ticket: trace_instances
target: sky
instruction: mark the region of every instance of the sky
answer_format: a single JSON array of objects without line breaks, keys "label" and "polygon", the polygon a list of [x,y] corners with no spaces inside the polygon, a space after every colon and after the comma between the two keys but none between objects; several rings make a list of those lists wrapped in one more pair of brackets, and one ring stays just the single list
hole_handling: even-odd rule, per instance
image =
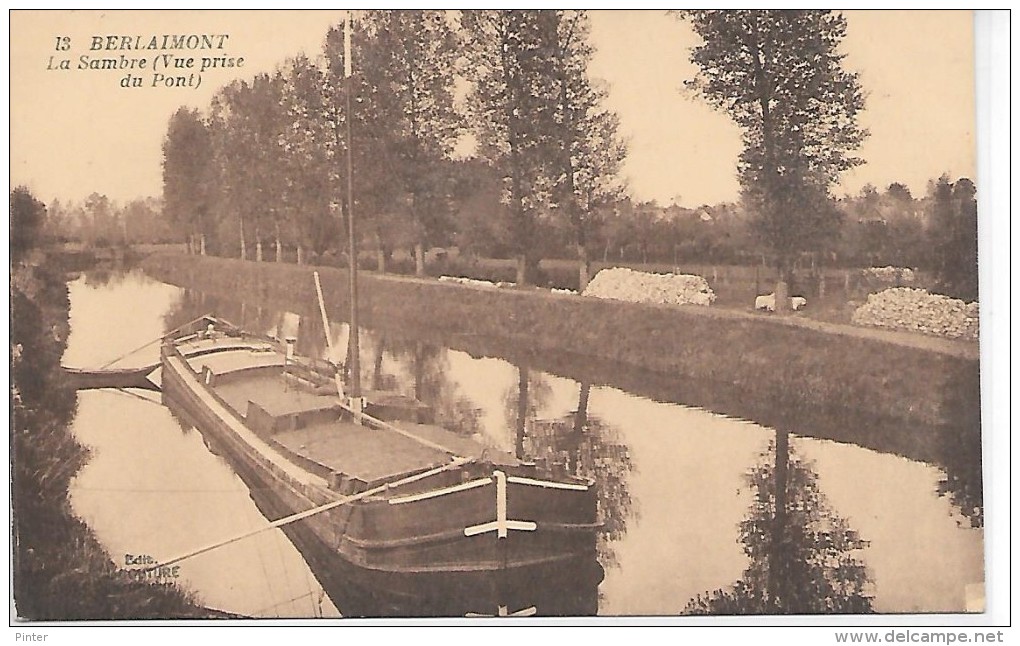
[{"label": "sky", "polygon": [[[328,28],[342,19],[343,11],[14,11],[11,15],[11,186],[26,184],[42,201],[82,199],[94,190],[118,201],[161,194],[161,146],[169,117],[181,104],[204,109],[217,89],[232,80],[271,70],[297,52],[317,56]],[[924,195],[928,180],[947,172],[953,177],[975,177],[975,138],[973,26],[969,11],[849,11],[845,67],[859,73],[868,101],[860,123],[872,133],[859,152],[867,164],[845,174],[835,194],[855,193],[867,182],[883,188],[892,182],[905,182],[915,195]],[[592,41],[597,50],[590,72],[609,85],[608,105],[620,115],[621,133],[630,145],[624,171],[634,198],[693,206],[737,199],[735,165],[740,149],[739,131],[730,120],[681,88],[696,70],[689,60],[689,49],[699,41],[688,26],[660,11],[592,11]],[[75,68],[81,56],[143,56],[132,51],[90,52],[93,36],[118,35],[142,36],[144,40],[165,34],[226,34],[223,50],[192,52],[198,65],[202,56],[244,57],[244,66],[205,72],[200,87],[152,87],[152,69],[137,71],[144,87],[121,88],[120,83],[129,70],[54,69],[65,56]],[[70,37],[69,50],[57,51],[60,36]]]}]

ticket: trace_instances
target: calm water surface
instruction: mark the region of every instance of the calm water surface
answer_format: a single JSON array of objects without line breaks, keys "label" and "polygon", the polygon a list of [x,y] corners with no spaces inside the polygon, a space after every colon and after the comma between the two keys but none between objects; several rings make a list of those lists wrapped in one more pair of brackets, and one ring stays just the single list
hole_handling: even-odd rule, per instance
[{"label": "calm water surface", "polygon": [[[572,471],[596,478],[605,528],[599,537],[598,559],[605,573],[597,591],[597,612],[602,615],[775,612],[957,612],[980,609],[984,580],[981,524],[967,495],[952,489],[961,478],[948,476],[946,467],[800,433],[782,432],[675,402],[653,401],[607,384],[583,383],[494,357],[477,357],[405,334],[365,332],[362,343],[363,380],[413,394],[434,407],[442,423],[491,446],[565,462]],[[93,456],[72,485],[72,505],[114,556],[146,554],[160,560],[268,524],[244,484],[186,421],[175,417],[154,392],[82,391],[74,431]],[[325,339],[317,317],[219,299],[169,286],[134,271],[84,275],[70,283],[72,329],[64,365],[96,367],[203,313],[214,313],[256,331],[296,335],[303,353],[324,356]],[[319,617],[343,614],[344,599],[331,599],[286,535],[276,529],[184,562],[177,582],[195,591],[206,606],[248,616]],[[117,365],[140,365],[159,360],[154,344]],[[331,325],[334,348],[346,348],[347,327]],[[465,608],[465,612],[499,614],[499,608]],[[517,419],[522,397],[527,419]]]}]

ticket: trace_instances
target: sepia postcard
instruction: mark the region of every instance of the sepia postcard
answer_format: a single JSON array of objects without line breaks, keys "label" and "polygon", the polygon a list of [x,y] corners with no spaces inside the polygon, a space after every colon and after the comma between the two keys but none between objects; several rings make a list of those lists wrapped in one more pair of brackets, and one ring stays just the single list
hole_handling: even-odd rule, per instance
[{"label": "sepia postcard", "polygon": [[980,17],[969,11],[452,9],[292,10],[117,10],[12,10],[10,14],[11,627],[18,641],[39,641],[58,627],[174,620],[173,625],[347,625],[367,617],[389,626],[437,618],[460,625],[593,625],[617,620],[695,626],[870,626],[879,641],[939,641],[934,632],[907,633],[896,625],[948,626],[971,641],[997,641],[991,528],[1008,524],[985,504],[995,486],[989,451],[1007,453],[1008,418],[986,403],[1004,387],[987,366],[994,289],[990,173],[978,144]]}]

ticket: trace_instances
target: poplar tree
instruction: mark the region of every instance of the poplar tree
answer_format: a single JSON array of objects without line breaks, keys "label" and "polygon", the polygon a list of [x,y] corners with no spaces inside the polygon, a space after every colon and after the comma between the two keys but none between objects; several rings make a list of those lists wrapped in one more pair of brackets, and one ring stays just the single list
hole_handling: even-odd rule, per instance
[{"label": "poplar tree", "polygon": [[536,10],[478,10],[461,13],[465,74],[473,85],[469,99],[468,116],[478,143],[478,154],[501,173],[505,185],[504,196],[510,216],[510,247],[517,259],[517,283],[524,284],[532,281],[538,265],[538,221],[542,208],[549,203],[553,186],[549,179],[556,155],[550,150],[550,125],[555,108],[553,62],[546,35],[553,17],[551,12]]},{"label": "poplar tree", "polygon": [[212,137],[214,166],[221,180],[218,207],[225,217],[228,213],[237,216],[242,259],[247,256],[246,238],[253,234],[257,245],[256,259],[261,261],[262,241],[268,230],[278,235],[279,212],[282,206],[285,179],[282,170],[283,149],[279,143],[285,126],[284,111],[281,107],[283,82],[279,75],[260,74],[251,81],[236,81],[221,89],[213,99],[210,118]]},{"label": "poplar tree", "polygon": [[623,195],[624,186],[618,174],[627,149],[618,135],[619,117],[603,105],[608,93],[604,85],[590,78],[588,68],[594,51],[590,43],[590,23],[586,10],[558,10],[552,12],[551,28],[547,35],[554,79],[554,109],[551,136],[557,154],[555,202],[564,212],[572,228],[579,265],[579,289],[583,290],[588,283],[590,259],[589,243],[596,225],[599,210],[618,201]]},{"label": "poplar tree", "polygon": [[248,259],[248,240],[254,227],[255,212],[262,206],[253,166],[248,162],[256,145],[248,106],[251,96],[251,89],[247,81],[234,81],[219,90],[212,100],[209,117],[209,124],[212,146],[212,163],[220,180],[213,207],[219,215],[220,224],[228,228],[236,221],[239,246],[239,254],[242,261]]},{"label": "poplar tree", "polygon": [[283,149],[285,181],[284,218],[297,249],[299,264],[304,260],[303,250],[310,247],[318,254],[323,253],[338,236],[337,220],[331,212],[331,199],[336,192],[335,147],[330,145],[333,139],[327,98],[324,94],[324,73],[313,61],[302,55],[288,60],[285,66],[282,105],[287,123],[280,136],[280,143]]},{"label": "poplar tree", "polygon": [[163,145],[163,212],[172,225],[186,233],[190,247],[194,248],[195,236],[199,237],[199,249],[205,249],[204,238],[212,232],[211,187],[214,181],[210,132],[197,110],[181,107],[170,119]]},{"label": "poplar tree", "polygon": [[379,204],[380,209],[395,210],[401,215],[414,247],[417,275],[424,275],[424,253],[427,240],[437,238],[441,228],[447,193],[443,172],[460,132],[461,118],[454,106],[454,83],[455,61],[459,55],[453,30],[445,11],[427,10],[375,10],[364,13],[358,25],[363,33],[358,53],[359,99],[363,109],[363,126],[375,152],[374,159],[383,194],[395,196],[391,204]]},{"label": "poplar tree", "polygon": [[688,84],[713,107],[728,114],[743,131],[743,148],[737,169],[745,203],[755,215],[754,226],[762,243],[773,252],[779,276],[776,292],[776,308],[786,308],[786,282],[797,252],[817,249],[836,234],[840,220],[829,191],[838,181],[840,173],[864,162],[853,154],[868,133],[857,125],[857,115],[864,107],[864,97],[857,74],[845,70],[839,47],[846,34],[846,19],[838,12],[811,10],[688,10],[676,14],[689,21],[704,43],[692,49],[691,58],[700,71]]}]

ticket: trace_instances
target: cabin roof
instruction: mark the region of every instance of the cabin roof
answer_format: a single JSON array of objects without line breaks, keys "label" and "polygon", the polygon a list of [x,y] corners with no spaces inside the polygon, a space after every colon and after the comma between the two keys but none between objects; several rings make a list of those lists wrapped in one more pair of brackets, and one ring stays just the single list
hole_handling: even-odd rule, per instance
[{"label": "cabin roof", "polygon": [[280,432],[273,435],[273,440],[292,453],[322,465],[331,470],[346,474],[370,485],[379,481],[441,465],[451,461],[449,455],[386,429],[378,429],[362,426],[346,421],[310,425],[304,428]]},{"label": "cabin roof", "polygon": [[279,374],[251,375],[243,380],[219,382],[215,387],[217,394],[239,414],[246,415],[249,401],[254,402],[269,414],[275,417],[306,411],[326,409],[337,406],[337,395],[322,395],[311,393],[289,384],[282,379]]},{"label": "cabin roof", "polygon": [[[485,449],[483,445],[473,440],[437,426],[407,422],[389,422],[396,428],[446,449],[447,453],[390,429],[365,427],[346,421],[313,422],[302,428],[283,429],[273,433],[270,438],[288,452],[322,467],[324,471],[335,471],[370,484],[382,480],[448,463],[452,455],[479,458]],[[219,397],[242,416],[246,415],[251,401],[274,418],[309,411],[326,410],[337,406],[336,396],[313,394],[288,383],[279,373],[248,374],[244,379],[222,381],[213,386]]]}]

